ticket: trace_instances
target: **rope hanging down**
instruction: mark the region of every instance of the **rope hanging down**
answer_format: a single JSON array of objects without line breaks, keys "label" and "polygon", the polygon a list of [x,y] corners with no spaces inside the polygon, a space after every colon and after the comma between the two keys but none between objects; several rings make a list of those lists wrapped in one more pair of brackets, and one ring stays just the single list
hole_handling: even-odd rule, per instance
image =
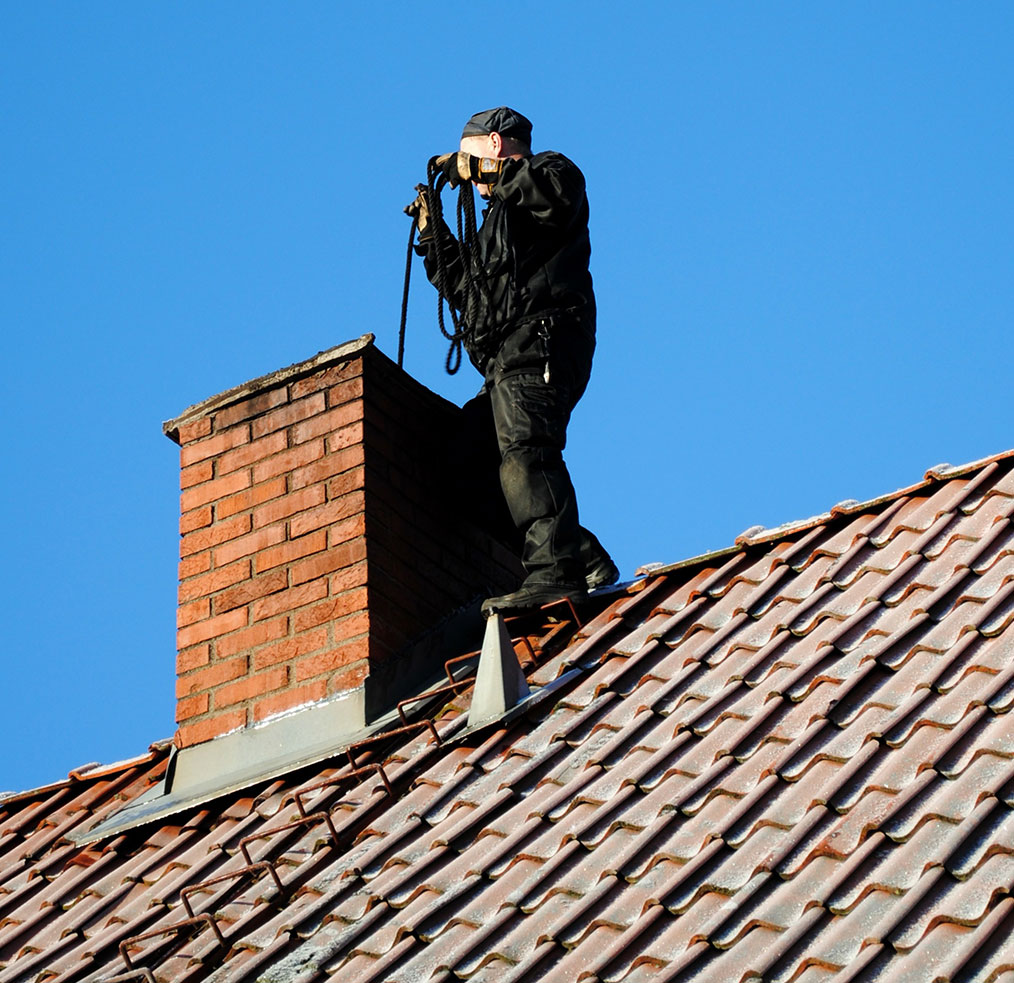
[{"label": "rope hanging down", "polygon": [[[447,258],[442,247],[434,250],[438,296],[437,317],[441,334],[451,343],[444,366],[448,374],[454,375],[461,366],[463,342],[473,329],[480,299],[486,294],[485,284],[481,278],[482,267],[478,240],[474,198],[471,184],[466,181],[459,184],[457,206],[457,240],[453,239],[463,272],[460,309],[447,288]],[[436,232],[445,227],[440,194],[448,180],[433,157],[427,164],[427,185],[417,185],[415,189],[425,196],[429,210],[429,221]],[[398,366],[403,364],[411,265],[418,218],[414,217],[410,231],[407,253],[398,348]],[[452,328],[447,329],[444,314],[445,301],[451,316]]]}]

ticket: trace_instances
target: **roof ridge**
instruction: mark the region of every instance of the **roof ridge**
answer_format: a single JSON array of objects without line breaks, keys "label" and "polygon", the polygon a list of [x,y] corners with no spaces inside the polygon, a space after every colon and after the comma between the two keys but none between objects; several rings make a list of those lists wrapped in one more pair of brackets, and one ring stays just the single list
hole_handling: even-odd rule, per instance
[{"label": "roof ridge", "polygon": [[989,465],[1014,456],[1014,448],[957,466],[941,463],[929,468],[921,481],[866,500],[846,499],[837,503],[826,512],[801,519],[790,520],[775,527],[751,526],[735,538],[733,545],[706,552],[672,563],[650,563],[640,566],[636,571],[637,576],[658,575],[708,562],[731,555],[750,546],[771,543],[836,519],[891,502],[937,483],[942,483],[983,469]]}]

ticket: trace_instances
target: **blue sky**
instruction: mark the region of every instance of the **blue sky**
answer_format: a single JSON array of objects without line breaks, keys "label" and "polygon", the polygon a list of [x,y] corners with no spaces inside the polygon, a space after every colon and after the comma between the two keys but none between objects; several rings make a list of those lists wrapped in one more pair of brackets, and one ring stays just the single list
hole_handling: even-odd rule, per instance
[{"label": "blue sky", "polygon": [[[569,459],[584,517],[629,574],[645,561],[672,561],[728,544],[748,525],[774,525],[912,483],[937,462],[960,463],[1014,447],[1009,396],[1014,209],[1011,45],[1014,7],[1002,2],[513,3],[494,12],[403,3],[221,3],[6,3],[0,6],[0,250],[0,300],[8,368],[0,396],[2,432],[4,686],[0,695],[0,790],[38,786],[85,762],[130,756],[172,733],[179,456],[159,427],[190,403],[368,331],[394,356],[408,219],[401,213],[432,154],[454,149],[463,121],[475,111],[507,102],[533,119],[535,148],[564,151],[586,171],[592,212],[593,269],[599,304],[599,349],[592,384],[572,423]],[[461,403],[479,385],[471,369],[447,378],[432,292],[416,267],[405,367],[432,388]]]}]

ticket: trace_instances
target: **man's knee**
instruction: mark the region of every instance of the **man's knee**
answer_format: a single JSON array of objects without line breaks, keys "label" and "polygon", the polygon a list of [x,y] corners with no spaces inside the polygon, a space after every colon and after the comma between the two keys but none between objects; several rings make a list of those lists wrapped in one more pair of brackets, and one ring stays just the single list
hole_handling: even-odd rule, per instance
[{"label": "man's knee", "polygon": [[515,522],[521,529],[533,520],[558,514],[573,493],[570,478],[560,452],[554,448],[536,447],[514,447],[502,456],[499,474],[503,493]]}]

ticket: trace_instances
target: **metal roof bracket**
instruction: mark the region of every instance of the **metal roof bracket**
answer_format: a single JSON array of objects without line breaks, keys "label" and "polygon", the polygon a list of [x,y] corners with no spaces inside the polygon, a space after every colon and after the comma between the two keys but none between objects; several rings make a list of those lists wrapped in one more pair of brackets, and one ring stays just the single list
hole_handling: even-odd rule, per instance
[{"label": "metal roof bracket", "polygon": [[500,614],[495,614],[487,619],[485,631],[467,724],[470,728],[498,718],[530,696],[530,690],[514,649],[513,643]]}]

